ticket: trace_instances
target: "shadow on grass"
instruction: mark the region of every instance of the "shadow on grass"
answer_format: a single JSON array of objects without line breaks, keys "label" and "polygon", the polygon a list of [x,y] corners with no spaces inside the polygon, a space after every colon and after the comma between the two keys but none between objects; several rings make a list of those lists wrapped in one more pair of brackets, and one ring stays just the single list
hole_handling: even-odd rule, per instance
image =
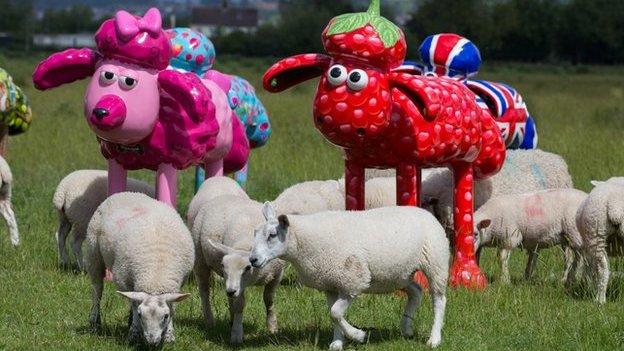
[{"label": "shadow on grass", "polygon": [[[573,299],[578,300],[594,300],[596,295],[596,289],[593,283],[584,279],[583,281],[572,284],[571,286],[565,289],[566,295]],[[620,277],[612,277],[609,281],[607,288],[607,293],[606,297],[608,302],[617,301],[622,292],[622,287],[624,283],[624,279]]]},{"label": "shadow on grass", "polygon": [[[207,328],[201,318],[181,318],[177,320],[177,324],[189,327],[196,328],[202,332],[206,340],[225,348],[240,349],[259,348],[278,345],[293,347],[298,347],[304,344],[307,346],[312,345],[318,349],[326,350],[333,338],[333,330],[330,328],[322,328],[312,325],[302,328],[280,327],[279,331],[275,334],[271,334],[265,329],[259,330],[255,325],[244,323],[245,338],[243,344],[239,345],[233,345],[229,342],[230,338],[230,325],[229,321],[222,319],[216,321],[214,326]],[[377,344],[395,338],[397,330],[394,328],[370,328],[355,326],[367,331],[367,339],[364,344]],[[412,338],[416,341],[424,344],[429,336],[419,336]]]}]

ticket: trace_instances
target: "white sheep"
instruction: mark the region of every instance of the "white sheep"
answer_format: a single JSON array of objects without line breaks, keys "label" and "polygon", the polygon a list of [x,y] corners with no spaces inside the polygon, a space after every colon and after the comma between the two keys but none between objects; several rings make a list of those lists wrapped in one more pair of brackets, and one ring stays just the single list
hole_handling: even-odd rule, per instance
[{"label": "white sheep", "polygon": [[236,181],[231,178],[222,176],[218,176],[214,177],[211,177],[205,180],[189,204],[187,212],[187,223],[190,229],[193,227],[193,223],[200,209],[205,202],[213,198],[223,195],[235,195],[244,198],[249,198],[245,191]]},{"label": "white sheep", "polygon": [[539,250],[557,245],[561,245],[565,253],[565,268],[562,281],[569,284],[576,275],[582,255],[582,239],[576,225],[576,214],[581,204],[587,197],[587,193],[573,189],[554,189],[550,190],[519,194],[498,196],[490,199],[477,210],[474,215],[475,235],[475,252],[481,247],[498,247],[501,269],[501,282],[510,283],[508,264],[510,250],[521,246],[527,251],[528,259],[525,271],[525,279],[530,279],[537,260]]},{"label": "white sheep", "polygon": [[296,184],[283,191],[273,202],[276,209],[281,213],[295,213],[304,214],[330,210],[345,210],[344,184],[336,180],[326,180],[324,181],[309,181]]},{"label": "white sheep", "polygon": [[249,260],[250,252],[253,241],[253,229],[263,221],[262,204],[244,197],[233,195],[224,195],[206,201],[199,211],[192,230],[192,234],[196,250],[196,257],[194,271],[199,289],[204,317],[207,327],[213,326],[214,322],[210,300],[212,271],[223,277],[229,304],[231,323],[231,343],[238,344],[243,342],[243,311],[245,303],[245,289],[249,286],[264,286],[263,297],[266,309],[266,322],[268,330],[272,333],[277,332],[277,320],[273,304],[275,293],[282,277],[284,262],[276,259],[272,264],[262,268],[251,267]]},{"label": "white sheep", "polygon": [[18,227],[15,215],[12,206],[12,185],[13,179],[11,170],[8,164],[4,158],[0,156],[0,213],[4,218],[8,227],[11,244],[15,247],[20,244],[20,239]]},{"label": "white sheep", "polygon": [[[108,180],[107,171],[101,170],[79,170],[71,173],[62,179],[56,189],[53,199],[53,204],[58,214],[59,224],[56,234],[60,265],[66,268],[69,264],[69,257],[65,247],[67,238],[72,231],[73,239],[71,246],[79,269],[83,271],[82,245],[86,235],[87,226],[96,209],[108,196]],[[140,192],[154,198],[154,188],[143,181],[129,178],[127,182],[127,190],[133,192]]]},{"label": "white sheep", "polygon": [[610,274],[608,256],[624,256],[624,187],[621,183],[608,181],[600,183],[592,190],[577,212],[576,222],[583,239],[585,257],[589,266],[589,270],[597,286],[596,301],[601,304],[606,302],[606,292]]},{"label": "white sheep", "polygon": [[112,195],[99,206],[89,224],[87,232],[87,253],[85,262],[93,287],[90,321],[93,331],[98,332],[101,326],[100,308],[105,270],[110,269],[119,293],[131,301],[131,308],[129,340],[136,343],[142,336],[149,346],[159,345],[162,341],[169,342],[174,341],[174,331],[172,319],[174,314],[173,303],[184,300],[189,295],[180,293],[180,289],[185,279],[192,269],[194,261],[194,247],[191,235],[184,222],[177,212],[172,208],[143,194],[126,192]]},{"label": "white sheep", "polygon": [[413,207],[389,207],[365,211],[339,211],[325,212],[309,215],[277,215],[270,203],[265,203],[263,210],[266,222],[256,229],[250,261],[254,267],[263,267],[276,258],[282,258],[292,264],[304,284],[315,289],[325,292],[334,326],[334,339],[330,346],[330,350],[341,350],[344,342],[343,336],[358,342],[364,342],[367,333],[350,325],[344,317],[345,312],[356,297],[363,293],[389,293],[401,289],[406,289],[408,299],[400,325],[402,334],[406,336],[413,336],[413,315],[420,302],[422,292],[421,287],[412,280],[413,274],[421,269],[428,278],[434,313],[433,327],[427,344],[434,348],[440,344],[446,300],[445,294],[449,268],[449,244],[443,229],[434,217],[425,210]]}]

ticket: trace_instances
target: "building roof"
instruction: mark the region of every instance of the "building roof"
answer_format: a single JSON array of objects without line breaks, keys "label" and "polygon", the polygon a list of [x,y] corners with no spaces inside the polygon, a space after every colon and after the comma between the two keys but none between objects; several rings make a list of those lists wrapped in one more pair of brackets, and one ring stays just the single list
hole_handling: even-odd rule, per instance
[{"label": "building roof", "polygon": [[195,25],[209,25],[233,27],[254,27],[258,26],[258,10],[254,8],[221,7],[219,6],[199,6],[192,8],[191,22]]}]

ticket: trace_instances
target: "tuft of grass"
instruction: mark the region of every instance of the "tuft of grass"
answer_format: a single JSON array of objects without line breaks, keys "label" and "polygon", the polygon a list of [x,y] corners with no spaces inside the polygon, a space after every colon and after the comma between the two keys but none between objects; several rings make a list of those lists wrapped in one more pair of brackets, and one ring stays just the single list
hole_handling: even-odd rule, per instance
[{"label": "tuft of grass", "polygon": [[[134,348],[126,342],[127,303],[107,283],[102,305],[104,330],[101,335],[90,335],[88,327],[91,286],[86,276],[57,268],[57,257],[54,237],[57,221],[51,202],[55,187],[63,176],[76,169],[105,168],[95,137],[89,130],[82,116],[85,81],[45,92],[33,90],[30,75],[40,56],[12,58],[0,56],[0,66],[8,70],[25,89],[32,103],[35,116],[31,131],[11,139],[8,159],[15,175],[14,204],[22,235],[22,247],[11,248],[5,229],[0,233],[0,350],[130,350]],[[441,350],[616,350],[624,348],[623,262],[611,260],[612,270],[618,272],[611,281],[607,305],[599,306],[593,303],[591,291],[581,285],[567,292],[559,281],[563,266],[562,250],[554,248],[541,253],[535,279],[527,283],[521,279],[526,258],[519,250],[513,253],[511,262],[512,286],[505,286],[497,282],[499,270],[495,251],[486,250],[482,258],[483,267],[491,280],[488,289],[482,292],[448,290],[448,306]],[[590,190],[589,180],[624,174],[624,115],[621,104],[624,93],[624,68],[584,66],[580,68],[500,64],[487,67],[480,77],[509,83],[521,92],[537,122],[541,148],[565,156],[578,189]],[[252,153],[249,192],[257,200],[272,199],[287,186],[304,180],[338,178],[343,172],[341,152],[326,142],[312,125],[311,104],[316,82],[311,82],[279,95],[270,95],[258,88],[258,92],[271,115],[274,133],[268,145]],[[260,289],[249,289],[245,316],[245,343],[240,349],[277,350],[318,350],[327,348],[332,336],[332,330],[323,294],[295,284],[289,270],[289,278],[278,291],[276,301],[280,332],[275,336],[268,335],[264,323],[264,310]],[[348,319],[371,332],[365,345],[347,347],[365,350],[424,350],[432,319],[429,297],[425,297],[415,324],[416,336],[412,341],[401,338],[398,326],[405,300],[397,295],[359,297],[349,311]],[[209,330],[204,329],[196,286],[191,283],[183,287],[193,297],[179,304],[175,318],[177,339],[174,344],[164,346],[165,350],[230,350],[227,302],[221,285],[214,289],[214,307],[218,324]],[[271,64],[272,60],[220,57],[218,69],[246,77],[259,88],[262,71]],[[192,196],[192,169],[180,173],[179,210],[183,215]],[[130,175],[153,182],[153,173],[141,171]]]}]

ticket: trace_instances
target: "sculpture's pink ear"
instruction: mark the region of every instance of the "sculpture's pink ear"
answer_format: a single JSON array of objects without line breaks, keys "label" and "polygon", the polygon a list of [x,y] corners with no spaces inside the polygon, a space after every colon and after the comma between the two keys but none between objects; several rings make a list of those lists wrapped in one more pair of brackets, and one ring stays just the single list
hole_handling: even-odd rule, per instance
[{"label": "sculpture's pink ear", "polygon": [[70,49],[53,54],[41,62],[36,68],[33,74],[33,81],[36,88],[40,90],[45,90],[92,76],[95,72],[97,63],[101,56],[96,52],[87,48],[82,49]]},{"label": "sculpture's pink ear", "polygon": [[278,62],[268,69],[263,78],[263,85],[266,90],[270,92],[279,92],[305,81],[320,76],[327,71],[331,63],[331,57],[321,54],[301,54],[284,59]]},{"label": "sculpture's pink ear", "polygon": [[198,122],[204,120],[208,114],[214,114],[214,106],[211,102],[212,96],[211,92],[204,86],[199,78],[193,73],[183,73],[173,70],[166,70],[160,72],[158,76],[158,81],[160,89],[169,95],[180,104],[187,114],[193,121]]}]

